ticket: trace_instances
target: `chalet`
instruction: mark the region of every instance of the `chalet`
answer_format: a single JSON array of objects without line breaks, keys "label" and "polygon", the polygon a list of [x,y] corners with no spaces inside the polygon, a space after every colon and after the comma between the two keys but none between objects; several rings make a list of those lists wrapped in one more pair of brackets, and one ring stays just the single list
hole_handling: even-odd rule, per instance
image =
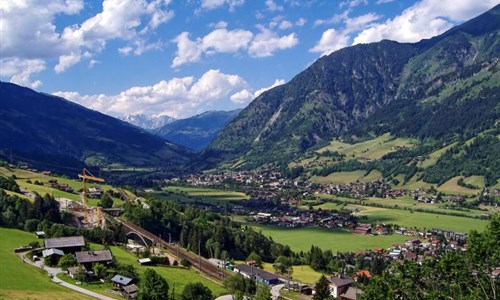
[{"label": "chalet", "polygon": [[268,272],[259,268],[246,264],[242,264],[234,266],[234,272],[242,275],[247,278],[255,279],[258,282],[263,283],[267,285],[271,285],[279,283],[279,276],[273,273]]},{"label": "chalet", "polygon": [[85,246],[85,242],[83,236],[71,236],[73,237],[68,237],[54,238],[44,239],[44,242],[45,248],[49,249],[51,248],[63,250],[66,253],[73,253],[81,250],[81,248]]},{"label": "chalet", "polygon": [[330,284],[329,283],[330,289],[330,295],[335,298],[340,298],[340,295],[345,293],[354,281],[353,280],[349,278],[345,278],[339,275],[335,276],[332,276],[329,278]]},{"label": "chalet", "polygon": [[98,251],[87,251],[77,252],[75,253],[77,262],[79,264],[84,265],[87,270],[90,270],[94,264],[99,263],[101,263],[105,265],[111,263],[113,260],[111,253],[109,250],[100,250]]},{"label": "chalet", "polygon": [[133,281],[133,279],[125,276],[119,275],[115,275],[111,280],[112,283],[114,288],[120,290],[120,291],[123,290],[124,287],[130,285]]},{"label": "chalet", "polygon": [[36,231],[35,234],[37,237],[38,238],[44,238],[45,236],[45,232],[43,231]]}]

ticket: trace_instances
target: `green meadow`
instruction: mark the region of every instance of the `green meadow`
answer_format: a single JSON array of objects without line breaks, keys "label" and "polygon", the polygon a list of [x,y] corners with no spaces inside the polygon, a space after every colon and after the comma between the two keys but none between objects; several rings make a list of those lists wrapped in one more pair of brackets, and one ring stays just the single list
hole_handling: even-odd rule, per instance
[{"label": "green meadow", "polygon": [[53,283],[45,272],[22,261],[14,252],[15,248],[26,245],[35,240],[37,240],[35,234],[13,229],[0,228],[0,299],[45,299],[49,300],[68,299],[93,299],[89,297],[65,288]]},{"label": "green meadow", "polygon": [[407,240],[408,236],[397,235],[375,236],[367,236],[350,233],[352,231],[345,229],[331,229],[314,227],[294,228],[286,228],[273,226],[253,225],[254,229],[261,232],[266,236],[270,236],[275,241],[285,245],[289,245],[293,251],[309,251],[312,245],[317,246],[324,250],[331,250],[334,252],[362,251],[380,247],[385,248],[397,243],[401,243]]},{"label": "green meadow", "polygon": [[197,201],[202,202],[213,203],[211,204],[219,203],[223,203],[229,201],[238,201],[248,199],[247,195],[241,192],[220,190],[207,188],[189,187],[168,186],[163,188],[161,192],[154,192],[150,195],[162,199],[167,199],[179,202],[187,203]]}]

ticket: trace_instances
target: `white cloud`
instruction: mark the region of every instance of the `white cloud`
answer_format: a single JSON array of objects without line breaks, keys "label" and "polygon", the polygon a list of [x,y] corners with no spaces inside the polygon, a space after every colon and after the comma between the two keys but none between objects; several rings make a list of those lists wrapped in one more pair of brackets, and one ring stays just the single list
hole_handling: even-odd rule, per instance
[{"label": "white cloud", "polygon": [[159,115],[167,115],[178,118],[183,118],[208,109],[214,102],[221,101],[228,98],[232,94],[246,86],[245,80],[237,75],[226,74],[222,73],[218,70],[209,70],[197,80],[193,77],[174,78],[167,81],[163,80],[153,85],[149,86],[132,87],[116,95],[107,95],[103,94],[91,95],[81,95],[75,92],[67,92],[61,91],[53,94],[62,97],[92,109],[115,116],[120,116],[134,114]]},{"label": "white cloud", "polygon": [[382,39],[389,39],[404,42],[416,42],[422,39],[431,37],[442,33],[453,26],[455,22],[461,21],[469,19],[490,8],[497,4],[498,0],[487,0],[483,1],[469,0],[456,1],[452,0],[422,0],[404,11],[399,15],[383,23],[375,24],[365,29],[355,37],[354,44],[380,41]]},{"label": "white cloud", "polygon": [[230,5],[229,6],[230,11],[232,11],[237,7],[243,5],[245,2],[245,0],[202,0],[201,3],[201,8],[203,9],[210,10],[218,8],[225,5],[226,4]]},{"label": "white cloud", "polygon": [[220,22],[214,23],[209,24],[209,27],[217,29],[224,28],[225,28],[229,25],[228,24],[226,21],[218,21]]},{"label": "white cloud", "polygon": [[265,3],[268,10],[273,11],[282,11],[284,10],[283,6],[277,5],[274,0],[266,0]]},{"label": "white cloud", "polygon": [[364,28],[371,23],[381,18],[380,17],[380,16],[374,13],[369,13],[356,17],[350,18],[346,18],[345,21],[345,33],[350,33],[356,31],[358,31]]},{"label": "white cloud", "polygon": [[301,27],[305,25],[307,21],[305,18],[299,18],[295,23],[295,25]]},{"label": "white cloud", "polygon": [[81,61],[81,56],[78,52],[78,54],[72,54],[74,53],[67,55],[63,55],[59,57],[59,62],[54,68],[55,73],[59,73],[63,72],[67,69]]},{"label": "white cloud", "polygon": [[31,81],[31,75],[41,72],[46,69],[46,65],[44,61],[40,59],[30,59],[8,58],[2,58],[0,61],[0,77],[10,77],[10,82],[29,87],[35,89],[41,86],[42,84],[41,80]]},{"label": "white cloud", "polygon": [[208,55],[214,55],[218,53],[236,53],[240,51],[247,51],[250,56],[257,57],[262,57],[271,56],[276,51],[293,47],[299,42],[295,33],[280,37],[275,32],[261,26],[261,32],[255,35],[249,31],[240,29],[230,30],[223,28],[216,29],[204,36],[191,40],[187,31],[180,34],[173,40],[177,45],[177,50],[171,66],[175,68],[187,63],[196,62],[200,60],[203,54]]},{"label": "white cloud", "polygon": [[281,21],[278,27],[279,29],[284,30],[288,29],[292,27],[293,27],[293,25],[290,21],[284,20],[282,21]]},{"label": "white cloud", "polygon": [[314,25],[315,26],[326,25],[333,24],[337,24],[341,22],[347,18],[350,12],[350,10],[347,10],[343,12],[338,14],[333,15],[331,18],[325,19],[321,19],[315,20]]},{"label": "white cloud", "polygon": [[361,5],[361,4],[366,5],[368,4],[368,1],[366,0],[347,0],[340,3],[339,6],[341,8],[345,6],[351,7],[352,8]]},{"label": "white cloud", "polygon": [[258,57],[265,57],[272,56],[275,51],[294,47],[298,43],[298,39],[295,33],[279,37],[277,34],[270,30],[265,28],[261,28],[261,33],[257,34],[252,42],[248,52],[251,56]]},{"label": "white cloud", "polygon": [[[169,0],[103,0],[102,5],[102,11],[78,24],[70,25],[64,28],[56,28],[55,17],[62,15],[73,15],[81,12],[84,7],[84,0],[25,0],[23,1],[1,1],[0,6],[0,34],[2,38],[0,45],[0,52],[3,60],[8,59],[17,59],[21,61],[43,61],[44,65],[48,62],[58,61],[53,70],[57,73],[63,72],[84,59],[91,59],[105,48],[108,41],[114,39],[118,39],[130,44],[121,48],[120,53],[126,54],[128,48],[135,47],[134,54],[138,55],[145,51],[158,48],[158,44],[147,42],[149,34],[160,25],[169,21],[174,15],[173,11],[168,9]],[[26,78],[27,71],[20,70],[15,78]],[[40,68],[33,68],[30,74],[36,74]]]},{"label": "white cloud", "polygon": [[252,92],[248,89],[244,89],[234,94],[230,97],[231,101],[232,101],[236,103],[241,104],[251,101],[259,96],[266,91],[271,89],[277,86],[285,84],[285,80],[283,79],[276,79],[274,83],[270,86],[260,89],[254,92]]},{"label": "white cloud", "polygon": [[376,4],[381,4],[394,2],[396,0],[377,0]]},{"label": "white cloud", "polygon": [[201,44],[203,51],[209,51],[209,53],[215,52],[218,53],[233,53],[246,48],[247,48],[254,35],[249,31],[238,29],[229,31],[224,28],[220,29],[217,29],[211,32],[207,35],[201,39]]},{"label": "white cloud", "polygon": [[317,42],[315,46],[308,51],[313,52],[317,52],[321,53],[321,56],[327,55],[337,50],[345,47],[349,45],[349,36],[345,35],[343,32],[339,32],[332,28],[325,31],[322,35],[321,39]]}]

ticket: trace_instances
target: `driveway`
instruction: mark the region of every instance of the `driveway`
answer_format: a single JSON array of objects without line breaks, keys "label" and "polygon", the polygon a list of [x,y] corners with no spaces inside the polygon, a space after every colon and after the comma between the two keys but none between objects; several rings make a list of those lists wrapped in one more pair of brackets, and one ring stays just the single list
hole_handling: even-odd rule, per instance
[{"label": "driveway", "polygon": [[280,290],[286,285],[284,284],[278,284],[280,285],[276,285],[271,288],[271,295],[273,300],[274,300],[278,299],[280,295]]}]

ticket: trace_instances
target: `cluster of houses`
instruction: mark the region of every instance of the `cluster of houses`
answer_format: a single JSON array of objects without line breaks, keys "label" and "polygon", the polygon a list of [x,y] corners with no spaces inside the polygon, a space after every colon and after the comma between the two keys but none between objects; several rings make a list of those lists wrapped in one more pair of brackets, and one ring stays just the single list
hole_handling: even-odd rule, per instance
[{"label": "cluster of houses", "polygon": [[260,224],[271,224],[276,226],[292,228],[298,227],[315,226],[329,228],[344,227],[351,228],[355,226],[355,218],[352,214],[340,213],[333,213],[327,210],[302,210],[292,208],[285,211],[280,210],[272,213],[259,212],[250,216],[253,221]]},{"label": "cluster of houses", "polygon": [[73,193],[74,191],[74,189],[70,186],[68,184],[60,183],[55,179],[50,179],[48,182],[51,187],[63,191],[70,193]]},{"label": "cluster of houses", "polygon": [[[83,268],[86,276],[91,277],[93,274],[93,266],[98,263],[106,266],[113,264],[113,257],[110,250],[83,250],[85,246],[85,242],[83,236],[72,236],[70,237],[50,238],[44,239],[44,243],[45,249],[41,252],[44,258],[55,256],[55,260],[57,260],[64,255],[70,253],[74,255],[78,266],[74,267],[68,267],[67,272],[70,277],[75,278]],[[131,299],[136,297],[139,290],[138,286],[134,283],[135,279],[117,274],[111,278],[111,280],[114,289],[128,299]],[[41,231],[36,236],[42,236]]]},{"label": "cluster of houses", "polygon": [[[248,262],[243,264],[239,264],[234,266],[230,265],[228,268],[241,275],[246,278],[254,280],[259,283],[267,285],[285,284],[285,288],[307,295],[315,295],[315,285],[309,285],[290,280],[287,275],[279,275],[262,269],[255,266],[253,261]],[[361,271],[354,273],[352,278],[341,275],[333,275],[328,278],[331,296],[336,299],[349,300],[356,300],[358,295],[362,294],[361,290],[354,287],[355,282],[364,275],[367,278],[371,278],[370,272],[366,270],[361,270]]]}]

